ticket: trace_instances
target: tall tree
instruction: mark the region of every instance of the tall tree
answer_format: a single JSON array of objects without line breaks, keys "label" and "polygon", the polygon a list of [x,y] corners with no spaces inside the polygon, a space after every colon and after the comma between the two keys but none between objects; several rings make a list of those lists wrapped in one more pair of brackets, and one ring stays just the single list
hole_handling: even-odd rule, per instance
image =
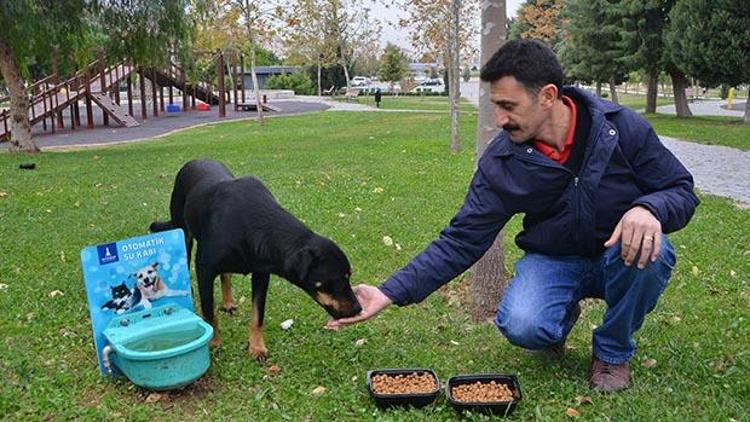
[{"label": "tall tree", "polygon": [[[472,299],[472,316],[478,320],[484,320],[492,315],[507,285],[504,262],[503,231],[500,231],[492,246],[485,254],[473,267],[470,273],[470,295]],[[481,11],[481,65],[483,66],[502,45],[506,37],[506,27],[505,23],[506,15],[505,0],[485,0]],[[497,134],[497,128],[495,120],[494,107],[490,100],[490,88],[488,82],[481,82],[479,92],[479,115],[477,132],[476,157],[477,163],[490,141]]]},{"label": "tall tree", "polygon": [[565,29],[565,45],[561,52],[562,59],[569,76],[578,79],[609,83],[611,100],[617,103],[617,95],[615,87],[618,74],[624,74],[624,69],[617,59],[621,56],[619,26],[620,11],[616,3],[611,3],[607,0],[572,0],[563,13],[568,22]]},{"label": "tall tree", "polygon": [[451,149],[456,152],[460,149],[459,126],[460,77],[461,57],[470,57],[474,53],[473,38],[478,32],[475,27],[479,4],[478,0],[396,0],[395,3],[408,12],[410,16],[399,23],[401,27],[408,28],[412,43],[418,54],[428,53],[434,57],[442,57],[447,70],[447,86],[451,105],[450,110],[452,126],[451,135]]},{"label": "tall tree", "polygon": [[401,80],[407,75],[409,70],[408,63],[408,59],[402,50],[392,43],[388,43],[380,60],[379,75],[382,81],[390,82],[392,88],[394,83]]},{"label": "tall tree", "polygon": [[511,23],[508,35],[508,39],[528,38],[538,39],[544,41],[556,51],[561,48],[562,38],[562,28],[563,24],[561,12],[565,2],[564,0],[527,0],[520,8],[517,13],[517,18]]},{"label": "tall tree", "polygon": [[321,28],[325,27],[326,18],[323,13],[321,0],[297,0],[288,7],[284,14],[285,25],[282,31],[288,64],[304,65],[308,66],[314,64],[317,68],[317,93],[320,97],[322,90],[322,69],[337,62],[338,41],[332,33],[324,31],[321,34]]},{"label": "tall tree", "polygon": [[28,114],[29,98],[25,85],[29,78],[29,65],[44,56],[52,54],[51,45],[56,44],[64,55],[80,45],[79,41],[85,35],[85,22],[84,17],[87,10],[86,2],[82,0],[45,1],[39,0],[19,0],[0,2],[0,70],[10,95],[10,114],[11,126],[10,151],[38,152],[39,148],[32,139],[30,122]]},{"label": "tall tree", "polygon": [[[727,83],[732,86],[750,82],[750,8],[745,0],[718,0],[711,2],[692,0],[681,0],[670,12],[671,24],[666,37],[671,57],[676,65],[690,75],[699,79],[704,83],[711,86]],[[750,108],[746,104],[744,118],[745,124],[750,124]]]},{"label": "tall tree", "polygon": [[72,57],[77,64],[87,63],[97,52],[105,52],[114,57],[130,57],[141,63],[156,63],[161,57],[164,62],[174,47],[184,51],[182,40],[187,36],[185,21],[186,0],[143,0],[124,2],[115,1],[59,0],[15,0],[0,2],[0,70],[11,94],[11,138],[9,150],[14,151],[37,152],[39,148],[32,139],[28,112],[29,98],[24,86],[31,78],[29,70],[30,64],[49,62],[51,56]]}]

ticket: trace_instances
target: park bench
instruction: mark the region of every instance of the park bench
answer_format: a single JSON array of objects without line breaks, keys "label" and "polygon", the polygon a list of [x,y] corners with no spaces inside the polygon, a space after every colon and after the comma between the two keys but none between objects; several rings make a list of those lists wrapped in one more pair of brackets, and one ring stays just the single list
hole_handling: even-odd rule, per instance
[{"label": "park bench", "polygon": [[329,89],[325,90],[322,90],[321,93],[322,96],[331,96],[334,94],[335,90],[335,85],[332,85]]},{"label": "park bench", "polygon": [[350,89],[352,88],[346,90],[345,97],[347,102],[351,102],[352,100],[356,100],[360,93],[360,89]]}]

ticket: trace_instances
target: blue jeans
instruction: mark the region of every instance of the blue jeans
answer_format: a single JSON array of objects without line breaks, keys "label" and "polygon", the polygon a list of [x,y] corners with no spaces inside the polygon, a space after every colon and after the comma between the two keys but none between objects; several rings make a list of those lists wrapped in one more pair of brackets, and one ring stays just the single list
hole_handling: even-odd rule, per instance
[{"label": "blue jeans", "polygon": [[575,307],[581,299],[591,297],[604,299],[607,305],[602,324],[593,331],[593,354],[601,360],[613,364],[619,364],[628,361],[635,352],[636,346],[632,336],[641,326],[645,317],[654,307],[667,285],[676,260],[673,248],[666,236],[662,234],[662,249],[659,258],[641,270],[637,268],[637,258],[629,268],[621,258],[620,242],[604,251],[599,257],[555,256],[529,253],[516,263],[516,272],[498,306],[495,323],[502,333],[512,344],[528,349],[537,350],[563,341],[573,327],[572,314]]}]

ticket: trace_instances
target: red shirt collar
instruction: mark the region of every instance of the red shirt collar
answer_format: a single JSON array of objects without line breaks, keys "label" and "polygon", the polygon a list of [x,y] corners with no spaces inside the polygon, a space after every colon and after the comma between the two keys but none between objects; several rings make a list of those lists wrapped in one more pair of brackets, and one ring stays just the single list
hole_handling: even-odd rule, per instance
[{"label": "red shirt collar", "polygon": [[563,103],[570,109],[571,113],[569,125],[562,151],[560,151],[541,140],[534,140],[534,145],[538,150],[551,159],[563,165],[569,158],[574,142],[577,113],[577,108],[575,102],[567,96],[562,96]]}]

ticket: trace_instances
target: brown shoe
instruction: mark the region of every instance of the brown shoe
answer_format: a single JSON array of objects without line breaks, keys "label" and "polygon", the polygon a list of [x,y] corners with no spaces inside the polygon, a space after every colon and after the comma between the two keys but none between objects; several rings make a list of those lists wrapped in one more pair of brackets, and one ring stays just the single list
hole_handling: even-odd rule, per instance
[{"label": "brown shoe", "polygon": [[[564,356],[566,348],[565,349],[566,339],[563,339],[561,342],[545,347],[543,350],[546,356],[551,360],[559,360]],[[573,324],[575,324],[579,318],[581,313],[581,308],[580,304],[576,304],[575,308],[573,309],[572,314]]]},{"label": "brown shoe", "polygon": [[620,364],[611,364],[600,360],[594,356],[592,359],[592,364],[590,378],[590,387],[596,391],[608,393],[620,391],[629,388],[631,377],[631,371],[628,362]]}]

